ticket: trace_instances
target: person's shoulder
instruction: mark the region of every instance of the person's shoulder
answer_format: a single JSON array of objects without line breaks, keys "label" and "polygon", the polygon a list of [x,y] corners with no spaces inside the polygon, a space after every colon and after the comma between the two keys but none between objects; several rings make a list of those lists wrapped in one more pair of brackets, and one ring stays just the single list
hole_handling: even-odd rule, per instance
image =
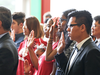
[{"label": "person's shoulder", "polygon": [[93,42],[91,42],[86,46],[87,52],[94,51],[100,51],[100,50],[97,45]]}]

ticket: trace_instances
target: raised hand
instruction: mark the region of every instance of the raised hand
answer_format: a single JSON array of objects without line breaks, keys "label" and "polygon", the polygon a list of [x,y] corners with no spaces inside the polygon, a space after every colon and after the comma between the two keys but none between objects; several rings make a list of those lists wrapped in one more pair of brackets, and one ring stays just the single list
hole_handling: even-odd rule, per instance
[{"label": "raised hand", "polygon": [[59,18],[56,18],[54,23],[53,24],[50,28],[49,33],[49,38],[53,38],[54,32],[56,30],[57,26],[57,19]]},{"label": "raised hand", "polygon": [[58,54],[62,53],[65,47],[65,43],[64,34],[62,31],[61,37],[58,44],[57,49]]},{"label": "raised hand", "polygon": [[34,38],[35,40],[34,35],[34,31],[32,30],[29,35],[27,45],[28,48],[33,48],[34,44]]},{"label": "raised hand", "polygon": [[24,63],[24,73],[29,74],[30,72],[31,66],[28,61],[29,60],[25,60]]},{"label": "raised hand", "polygon": [[13,41],[15,41],[15,30],[12,30],[10,35]]}]

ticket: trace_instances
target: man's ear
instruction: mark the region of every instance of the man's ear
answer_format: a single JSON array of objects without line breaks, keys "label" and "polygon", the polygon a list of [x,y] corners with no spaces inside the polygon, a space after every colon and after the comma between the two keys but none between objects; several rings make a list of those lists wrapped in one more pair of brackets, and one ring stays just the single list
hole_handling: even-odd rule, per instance
[{"label": "man's ear", "polygon": [[81,26],[81,30],[83,33],[86,29],[85,25],[83,23]]},{"label": "man's ear", "polygon": [[2,21],[0,21],[0,27],[2,27]]},{"label": "man's ear", "polygon": [[21,23],[18,25],[22,28],[23,27],[23,23]]}]

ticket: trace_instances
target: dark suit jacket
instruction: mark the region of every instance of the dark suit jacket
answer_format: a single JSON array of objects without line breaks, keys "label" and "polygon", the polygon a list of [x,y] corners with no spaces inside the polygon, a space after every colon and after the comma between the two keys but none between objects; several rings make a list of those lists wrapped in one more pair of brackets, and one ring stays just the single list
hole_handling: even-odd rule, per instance
[{"label": "dark suit jacket", "polygon": [[[65,75],[100,75],[100,50],[99,49],[91,39],[88,40],[83,44],[81,48],[78,52],[77,55],[74,60],[71,67],[70,66],[70,70],[68,70],[70,61],[73,54],[75,50],[73,50],[68,61],[69,62],[65,61],[66,63],[64,64],[64,62],[63,64],[61,60],[62,60],[66,58],[64,55],[64,53],[60,54],[62,55],[62,59],[56,57],[61,66],[64,65],[65,66],[66,64],[67,63],[66,70],[65,71]],[[61,68],[63,68],[62,66]]]},{"label": "dark suit jacket", "polygon": [[16,46],[12,39],[10,37],[9,33],[5,34],[1,39],[0,37],[0,75],[16,75],[16,73],[18,62],[18,55]]}]

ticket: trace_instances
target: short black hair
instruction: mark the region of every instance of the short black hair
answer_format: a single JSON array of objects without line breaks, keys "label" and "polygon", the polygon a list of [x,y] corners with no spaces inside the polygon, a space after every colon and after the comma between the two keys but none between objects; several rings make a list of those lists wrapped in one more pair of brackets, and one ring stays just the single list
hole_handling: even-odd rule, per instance
[{"label": "short black hair", "polygon": [[96,22],[97,20],[100,25],[100,15],[96,16],[95,15],[94,19]]},{"label": "short black hair", "polygon": [[12,21],[11,12],[8,8],[1,6],[0,7],[0,21],[2,21],[2,26],[4,29],[9,31],[11,26]]},{"label": "short black hair", "polygon": [[91,34],[91,29],[92,23],[93,21],[92,16],[90,12],[85,10],[80,10],[82,11],[74,11],[72,12],[68,15],[70,19],[70,17],[75,17],[76,19],[76,21],[75,22],[79,24],[84,24],[86,26],[86,30],[88,34]]},{"label": "short black hair", "polygon": [[[69,9],[65,11],[64,11],[62,15],[64,15],[66,18],[68,23],[68,14],[74,11],[76,11],[76,9]],[[67,26],[68,27],[66,22],[66,26],[64,31],[66,31]]]},{"label": "short black hair", "polygon": [[18,24],[23,23],[24,23],[25,15],[25,13],[21,12],[15,12],[12,14],[12,18],[16,21],[17,21]]}]

